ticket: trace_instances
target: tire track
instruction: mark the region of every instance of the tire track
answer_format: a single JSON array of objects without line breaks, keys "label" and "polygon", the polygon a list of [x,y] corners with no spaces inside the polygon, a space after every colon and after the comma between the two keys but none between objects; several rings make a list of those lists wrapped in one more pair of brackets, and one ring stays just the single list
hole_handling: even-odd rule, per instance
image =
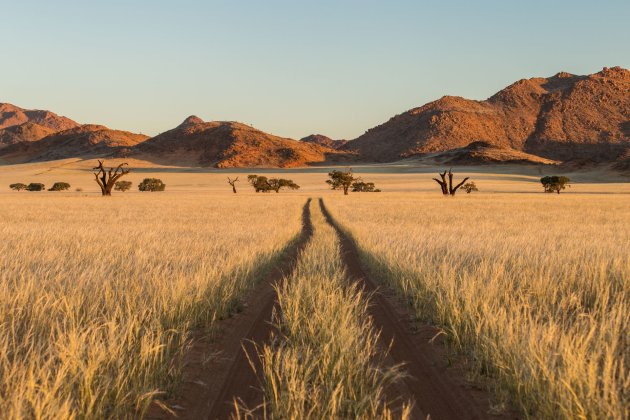
[{"label": "tire track", "polygon": [[[419,335],[411,330],[408,320],[412,319],[408,311],[393,302],[379,290],[374,280],[367,275],[361,266],[357,248],[353,241],[341,229],[331,216],[320,197],[319,202],[321,210],[327,221],[336,231],[340,239],[342,257],[350,277],[363,285],[364,289],[371,297],[370,313],[375,325],[380,330],[384,348],[390,347],[389,356],[397,363],[402,363],[409,377],[405,379],[405,389],[399,391],[405,393],[409,392],[415,403],[414,418],[425,418],[429,416],[432,420],[451,419],[482,419],[503,417],[489,414],[489,398],[485,393],[465,387],[465,379],[456,377],[443,366],[445,358],[444,349],[429,342],[430,334]],[[434,327],[425,326],[434,336],[439,331]]]},{"label": "tire track", "polygon": [[[302,213],[302,230],[296,243],[287,250],[280,261],[274,266],[265,279],[261,280],[246,298],[246,309],[239,315],[220,322],[223,332],[216,343],[196,342],[191,351],[191,362],[188,367],[187,377],[180,391],[181,397],[173,401],[169,401],[170,413],[163,409],[152,408],[145,418],[150,419],[228,419],[234,413],[234,401],[238,400],[248,407],[259,407],[263,402],[263,394],[260,388],[260,381],[249,362],[259,363],[256,347],[266,343],[269,339],[273,330],[271,322],[273,314],[279,309],[274,285],[291,274],[297,262],[298,255],[308,242],[313,232],[309,209],[311,198],[304,205]],[[204,362],[209,348],[216,354],[209,363]],[[217,352],[221,357],[216,357]]]}]

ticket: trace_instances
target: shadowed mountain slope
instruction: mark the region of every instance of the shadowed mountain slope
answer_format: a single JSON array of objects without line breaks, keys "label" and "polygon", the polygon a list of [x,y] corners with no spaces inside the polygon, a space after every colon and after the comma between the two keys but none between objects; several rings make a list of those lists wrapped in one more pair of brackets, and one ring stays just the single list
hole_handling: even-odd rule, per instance
[{"label": "shadowed mountain slope", "polygon": [[84,125],[51,134],[37,141],[29,142],[21,142],[10,145],[0,150],[0,157],[7,162],[16,163],[62,159],[74,157],[90,157],[120,155],[126,154],[128,150],[148,138],[148,136],[117,130],[113,130],[101,125]]}]

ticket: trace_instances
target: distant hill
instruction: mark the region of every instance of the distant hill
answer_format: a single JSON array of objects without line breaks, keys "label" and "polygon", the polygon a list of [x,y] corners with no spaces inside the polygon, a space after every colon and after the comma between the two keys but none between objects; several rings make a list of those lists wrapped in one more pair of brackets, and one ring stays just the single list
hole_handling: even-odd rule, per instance
[{"label": "distant hill", "polygon": [[313,134],[302,138],[300,141],[310,143],[318,144],[329,148],[338,149],[349,142],[346,140],[334,140],[326,136],[319,134]]},{"label": "distant hill", "polygon": [[221,168],[234,167],[278,167],[282,168],[302,166],[325,161],[328,154],[336,152],[332,149],[318,145],[275,136],[238,122],[206,122],[192,115],[177,127],[152,138],[132,149],[132,156],[164,164],[213,166]]},{"label": "distant hill", "polygon": [[523,79],[511,85],[484,101],[469,100],[459,97],[447,96],[394,117],[385,123],[369,130],[363,135],[347,143],[342,149],[357,152],[363,161],[392,161],[411,156],[444,151],[464,147],[473,142],[481,140],[501,148],[512,149],[556,160],[589,159],[595,162],[613,162],[630,147],[630,71],[615,66],[588,76],[578,76],[562,72],[550,78]]},{"label": "distant hill", "polygon": [[28,122],[57,131],[69,129],[79,125],[77,122],[49,111],[41,110],[27,110],[8,103],[0,103],[0,129],[23,124]]},{"label": "distant hill", "polygon": [[32,110],[24,109],[8,103],[0,103],[0,149],[12,144],[14,144],[24,141],[29,142],[39,140],[55,132],[77,127],[79,124],[74,121],[56,114],[52,112],[43,110]]},{"label": "distant hill", "polygon": [[11,163],[17,163],[54,160],[75,157],[94,157],[126,154],[128,150],[148,138],[148,136],[117,130],[113,130],[101,125],[84,125],[53,133],[39,140],[30,142],[19,142],[0,149],[0,158]]}]

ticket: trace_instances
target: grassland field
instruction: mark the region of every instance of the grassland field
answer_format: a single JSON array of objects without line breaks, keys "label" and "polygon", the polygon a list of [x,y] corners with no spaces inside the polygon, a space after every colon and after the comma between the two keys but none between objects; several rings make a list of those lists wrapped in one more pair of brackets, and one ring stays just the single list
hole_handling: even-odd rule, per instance
[{"label": "grassland field", "polygon": [[[630,355],[627,333],[630,314],[630,179],[601,172],[572,172],[573,185],[560,195],[542,193],[540,168],[498,167],[454,168],[457,179],[469,175],[481,191],[444,198],[432,178],[441,169],[406,164],[361,166],[354,169],[364,180],[375,182],[384,192],[343,195],[325,185],[327,168],[276,170],[218,170],[160,167],[131,161],[133,190],[102,198],[90,170],[93,162],[67,161],[0,167],[0,406],[6,418],[75,418],[134,417],[142,414],[151,400],[175,389],[181,370],[177,362],[187,347],[192,329],[210,328],[237,308],[240,298],[299,232],[302,207],[307,197],[323,197],[332,215],[356,242],[367,270],[406,300],[419,319],[442,327],[452,351],[467,359],[471,380],[483,376],[493,389],[497,405],[514,405],[522,415],[534,418],[628,418],[630,401]],[[344,336],[327,323],[314,328],[298,309],[291,311],[292,300],[328,296],[330,306],[319,307],[322,319],[340,311],[339,302],[350,302],[342,327],[361,336],[361,340],[344,339],[349,349],[371,348],[372,326],[366,321],[361,293],[335,286],[340,269],[332,256],[339,247],[314,212],[315,236],[303,254],[296,272],[279,292],[281,304],[292,317],[285,318],[286,345],[262,350],[270,396],[275,384],[290,381],[297,387],[304,380],[274,369],[274,359],[290,365],[307,343],[317,359],[317,339],[304,332],[317,327],[340,339]],[[291,178],[302,187],[298,190],[255,194],[245,178],[252,173]],[[347,405],[343,409],[371,418],[388,412],[378,401],[384,379],[378,376],[355,379],[375,386],[364,388],[365,395],[376,395],[373,405]],[[49,186],[58,180],[72,184],[68,192],[16,192],[8,189],[10,182],[41,182]],[[165,192],[139,193],[135,185],[147,176],[161,178],[167,186]],[[271,412],[300,413],[295,395],[285,395],[271,406]],[[371,362],[341,354],[349,373]],[[320,402],[331,397],[325,392],[312,396],[316,414],[331,415]],[[240,178],[235,196],[226,181],[227,176]],[[324,377],[310,371],[314,382]]]}]

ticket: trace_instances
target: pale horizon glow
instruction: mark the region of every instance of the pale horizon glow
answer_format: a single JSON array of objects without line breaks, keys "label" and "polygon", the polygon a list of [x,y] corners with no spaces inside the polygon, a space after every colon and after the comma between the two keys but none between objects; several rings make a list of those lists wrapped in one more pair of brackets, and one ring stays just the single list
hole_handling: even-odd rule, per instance
[{"label": "pale horizon glow", "polygon": [[521,78],[548,77],[560,71],[586,75],[614,65],[630,68],[630,1],[481,1],[477,2],[455,1],[434,2],[418,1],[264,1],[112,1],[95,4],[78,0],[38,1],[2,3],[0,33],[3,42],[0,72],[1,101],[30,109],[46,109],[80,122],[102,124],[112,128],[154,135],[175,127],[191,114],[203,119],[239,121],[279,136],[298,138],[318,132],[333,138],[352,139],[393,116],[448,94],[482,100]]}]

